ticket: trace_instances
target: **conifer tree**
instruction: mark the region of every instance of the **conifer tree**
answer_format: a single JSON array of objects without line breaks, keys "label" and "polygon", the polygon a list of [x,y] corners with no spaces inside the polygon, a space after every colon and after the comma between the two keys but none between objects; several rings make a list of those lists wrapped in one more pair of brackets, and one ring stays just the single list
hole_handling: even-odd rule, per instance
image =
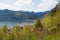
[{"label": "conifer tree", "polygon": [[1,35],[3,40],[6,40],[6,36],[8,29],[6,25],[3,25],[1,29]]},{"label": "conifer tree", "polygon": [[35,22],[34,26],[37,28],[43,28],[42,24],[41,23],[41,19],[39,17]]},{"label": "conifer tree", "polygon": [[14,40],[20,40],[20,26],[18,25],[16,25],[13,32],[14,38]]},{"label": "conifer tree", "polygon": [[1,34],[7,33],[8,29],[6,25],[3,25],[1,29]]}]

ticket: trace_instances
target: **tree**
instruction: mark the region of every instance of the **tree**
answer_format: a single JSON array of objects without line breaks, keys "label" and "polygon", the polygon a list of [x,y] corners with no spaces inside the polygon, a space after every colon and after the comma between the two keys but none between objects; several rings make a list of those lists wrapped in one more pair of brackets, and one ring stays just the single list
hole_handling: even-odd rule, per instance
[{"label": "tree", "polygon": [[1,35],[3,40],[6,40],[6,36],[8,29],[6,25],[3,25],[1,29]]},{"label": "tree", "polygon": [[41,23],[41,19],[39,17],[35,22],[34,26],[37,28],[43,28],[42,24]]},{"label": "tree", "polygon": [[1,29],[1,34],[6,33],[8,29],[6,25],[3,25]]},{"label": "tree", "polygon": [[14,27],[14,31],[12,28],[13,32],[14,40],[20,40],[20,27],[21,26],[17,25]]}]

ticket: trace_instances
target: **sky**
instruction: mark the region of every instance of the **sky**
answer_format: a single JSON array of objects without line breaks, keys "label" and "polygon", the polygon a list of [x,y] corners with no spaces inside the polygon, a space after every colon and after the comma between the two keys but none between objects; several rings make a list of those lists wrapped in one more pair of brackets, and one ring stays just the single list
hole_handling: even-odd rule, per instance
[{"label": "sky", "polygon": [[16,11],[20,10],[27,11],[31,11],[38,12],[42,12],[50,10],[54,8],[58,2],[57,0],[0,0],[0,10],[7,9]]}]

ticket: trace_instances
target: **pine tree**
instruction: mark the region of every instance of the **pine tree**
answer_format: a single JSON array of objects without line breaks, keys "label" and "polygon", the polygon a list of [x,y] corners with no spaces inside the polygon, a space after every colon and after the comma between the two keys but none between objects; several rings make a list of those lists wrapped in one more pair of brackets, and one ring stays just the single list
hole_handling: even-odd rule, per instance
[{"label": "pine tree", "polygon": [[41,23],[41,19],[39,17],[35,22],[34,26],[37,28],[43,28],[42,24]]},{"label": "pine tree", "polygon": [[3,25],[1,29],[1,33],[6,33],[8,29],[6,25]]},{"label": "pine tree", "polygon": [[14,39],[15,40],[20,40],[20,26],[16,25],[13,31]]},{"label": "pine tree", "polygon": [[6,37],[8,29],[6,25],[3,25],[1,29],[1,35],[3,40],[6,40]]}]

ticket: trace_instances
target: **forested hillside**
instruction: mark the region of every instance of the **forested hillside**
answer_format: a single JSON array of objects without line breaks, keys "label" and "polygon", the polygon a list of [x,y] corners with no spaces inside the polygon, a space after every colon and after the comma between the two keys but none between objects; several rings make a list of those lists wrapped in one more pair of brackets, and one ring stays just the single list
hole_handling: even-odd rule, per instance
[{"label": "forested hillside", "polygon": [[52,29],[52,27],[55,28],[59,26],[60,24],[60,4],[57,4],[59,5],[55,5],[57,6],[53,9],[46,15],[45,16],[42,21],[45,26],[49,28],[51,27]]},{"label": "forested hillside", "polygon": [[8,21],[15,22],[19,21],[17,22],[29,20],[34,20],[38,18],[39,16],[40,18],[44,17],[45,14],[49,12],[48,11],[44,12],[35,12],[23,11],[15,11],[6,9],[4,10],[0,10],[0,21]]}]

